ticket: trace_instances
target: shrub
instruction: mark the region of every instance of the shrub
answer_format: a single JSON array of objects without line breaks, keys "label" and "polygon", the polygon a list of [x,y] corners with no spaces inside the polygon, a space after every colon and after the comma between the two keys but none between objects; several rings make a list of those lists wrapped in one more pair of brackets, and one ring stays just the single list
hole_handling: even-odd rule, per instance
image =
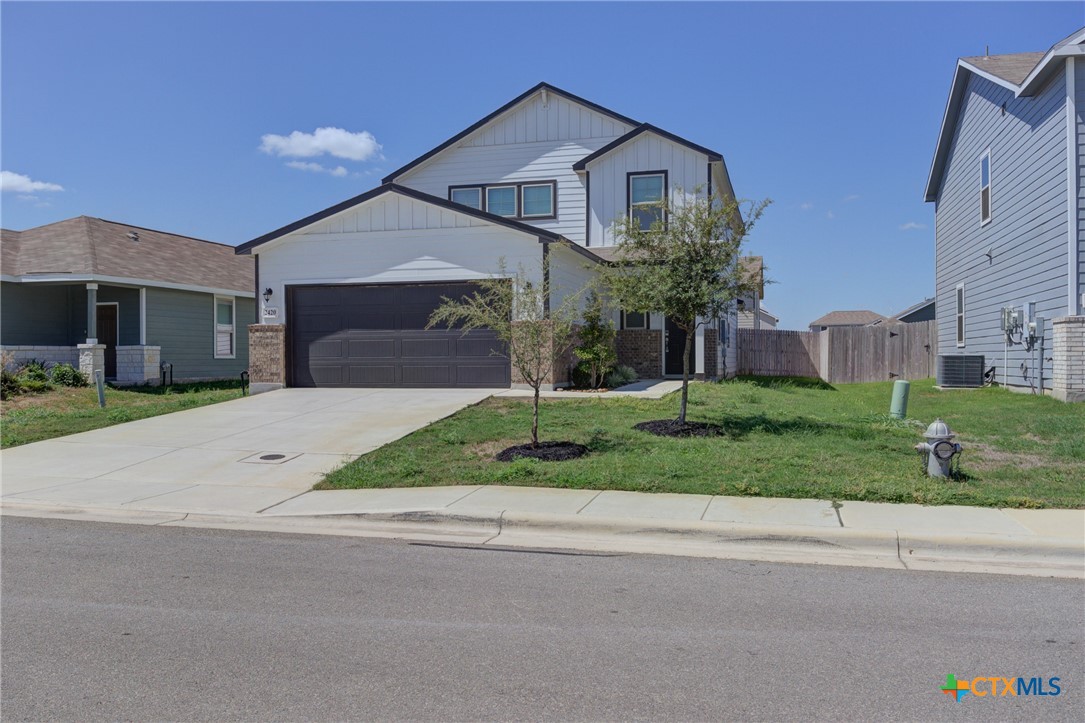
[{"label": "shrub", "polygon": [[19,380],[21,391],[32,392],[34,393],[52,391],[54,388],[53,384],[47,378],[44,380],[37,378],[23,378]]},{"label": "shrub", "polygon": [[7,400],[21,392],[22,390],[19,380],[15,373],[11,372],[7,368],[3,368],[0,372],[0,399]]},{"label": "shrub", "polygon": [[18,376],[26,381],[43,382],[48,383],[50,380],[49,374],[44,363],[36,360],[29,360],[23,364],[22,368],[18,371]]},{"label": "shrub", "polygon": [[51,370],[50,376],[52,381],[57,384],[68,387],[84,387],[89,385],[87,377],[82,371],[69,364],[62,363],[54,366]]},{"label": "shrub", "polygon": [[608,370],[613,366],[617,359],[614,343],[615,339],[615,331],[611,320],[604,317],[604,310],[602,302],[597,293],[593,290],[588,295],[583,315],[583,324],[578,332],[579,342],[575,353],[580,362],[575,369],[583,368],[587,375],[586,383],[577,382],[574,372],[574,386],[594,389],[598,388],[604,383]]},{"label": "shrub", "polygon": [[638,380],[639,376],[635,370],[628,366],[623,365],[619,365],[608,374],[606,378],[606,387],[612,389],[632,383]]}]

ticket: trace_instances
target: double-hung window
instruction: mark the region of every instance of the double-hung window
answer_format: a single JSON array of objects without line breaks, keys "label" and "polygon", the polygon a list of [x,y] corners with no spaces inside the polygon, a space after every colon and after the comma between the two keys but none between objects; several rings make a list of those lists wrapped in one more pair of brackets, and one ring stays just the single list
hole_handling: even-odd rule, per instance
[{"label": "double-hung window", "polygon": [[648,230],[655,221],[665,221],[665,212],[662,205],[665,200],[667,180],[665,170],[655,172],[633,173],[628,174],[628,201],[630,218],[640,230]]},{"label": "double-hung window", "polygon": [[216,296],[214,300],[215,312],[214,320],[215,324],[214,358],[235,358],[235,301],[233,297],[220,297]]},{"label": "double-hung window", "polygon": [[981,187],[980,194],[981,216],[981,225],[991,221],[992,215],[991,192],[991,166],[990,151],[988,151],[982,156],[980,165]]}]

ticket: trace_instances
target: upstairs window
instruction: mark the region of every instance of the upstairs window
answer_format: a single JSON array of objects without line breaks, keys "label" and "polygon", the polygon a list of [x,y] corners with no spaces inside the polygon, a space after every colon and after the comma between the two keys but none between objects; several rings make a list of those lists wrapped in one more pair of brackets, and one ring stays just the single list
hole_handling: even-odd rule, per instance
[{"label": "upstairs window", "polygon": [[463,188],[454,188],[450,189],[450,200],[454,202],[482,211],[482,187],[465,187]]},{"label": "upstairs window", "polygon": [[665,221],[665,214],[662,205],[666,192],[666,172],[660,172],[633,173],[629,174],[628,179],[629,186],[628,190],[629,208],[630,217],[640,230],[648,230],[656,220]]},{"label": "upstairs window", "polygon": [[981,170],[980,168],[981,182],[980,200],[981,210],[981,225],[989,222],[992,218],[991,199],[991,174],[990,151],[987,151],[981,159]]},{"label": "upstairs window", "polygon": [[521,186],[521,199],[522,217],[527,218],[554,217],[554,194],[555,184],[551,183],[544,184],[526,184]]},{"label": "upstairs window", "polygon": [[214,358],[235,358],[235,334],[234,311],[234,297],[215,297],[215,339]]},{"label": "upstairs window", "polygon": [[517,190],[516,186],[494,186],[486,188],[486,211],[495,215],[507,217],[515,217],[518,215],[517,210]]}]

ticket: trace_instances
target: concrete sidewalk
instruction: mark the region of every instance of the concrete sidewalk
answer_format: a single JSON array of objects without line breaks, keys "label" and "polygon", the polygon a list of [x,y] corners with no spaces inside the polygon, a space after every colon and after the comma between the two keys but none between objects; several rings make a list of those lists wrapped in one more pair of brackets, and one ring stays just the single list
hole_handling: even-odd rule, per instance
[{"label": "concrete sidewalk", "polygon": [[174,495],[114,504],[71,505],[19,496],[3,498],[3,513],[167,525],[386,537],[480,545],[663,554],[807,563],[1068,577],[1085,577],[1085,510],[1010,510],[829,501],[494,486],[457,486],[308,492],[290,497],[257,513],[213,512]]}]

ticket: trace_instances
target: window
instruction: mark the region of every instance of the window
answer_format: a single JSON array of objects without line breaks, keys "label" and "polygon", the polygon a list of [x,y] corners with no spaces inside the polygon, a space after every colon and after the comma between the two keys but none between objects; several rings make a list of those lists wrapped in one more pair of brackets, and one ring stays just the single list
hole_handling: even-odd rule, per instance
[{"label": "window", "polygon": [[725,317],[719,318],[719,338],[723,346],[728,347],[730,340],[730,327],[729,320]]},{"label": "window", "polygon": [[214,358],[235,358],[235,352],[234,297],[215,297],[215,341]]},{"label": "window", "polygon": [[473,187],[469,188],[454,188],[450,189],[450,200],[456,203],[462,204],[478,210],[482,210],[482,191],[481,187]]},{"label": "window", "polygon": [[991,200],[991,174],[990,151],[987,151],[981,159],[981,190],[980,194],[981,216],[981,225],[990,221],[992,217]]},{"label": "window", "polygon": [[642,312],[622,311],[622,329],[649,329],[649,315]]},{"label": "window", "polygon": [[554,184],[546,184],[540,184],[522,185],[521,190],[521,204],[523,217],[554,217]]},{"label": "window", "polygon": [[516,186],[495,186],[486,188],[486,211],[496,215],[508,217],[513,217],[517,216],[517,190]]},{"label": "window", "polygon": [[509,218],[516,218],[530,220],[557,219],[556,204],[557,182],[553,180],[520,183],[482,184],[467,186],[449,186],[448,197],[450,201],[493,214]]},{"label": "window", "polygon": [[956,343],[958,347],[965,347],[965,318],[964,295],[964,285],[963,283],[956,286]]},{"label": "window", "polygon": [[637,223],[641,230],[648,230],[653,222],[660,220],[666,221],[662,205],[666,192],[666,172],[661,172],[633,173],[628,174],[629,183],[628,196],[630,218]]}]

